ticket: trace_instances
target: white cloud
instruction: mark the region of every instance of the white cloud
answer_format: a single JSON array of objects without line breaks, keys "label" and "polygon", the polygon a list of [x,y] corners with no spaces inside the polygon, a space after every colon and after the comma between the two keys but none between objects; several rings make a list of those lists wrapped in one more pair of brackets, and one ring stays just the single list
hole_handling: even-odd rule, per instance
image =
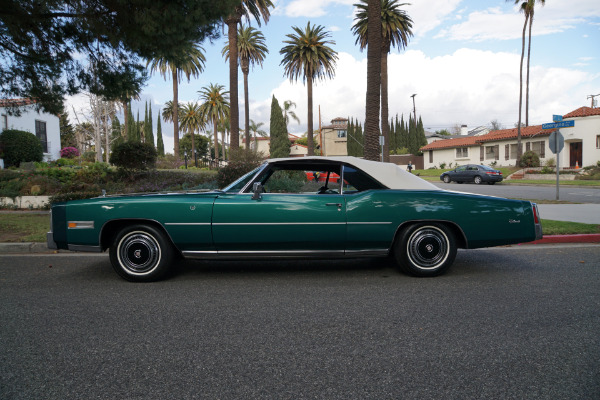
[{"label": "white cloud", "polygon": [[[389,73],[389,117],[404,113],[405,119],[412,110],[411,94],[417,93],[416,102],[417,115],[421,115],[426,128],[439,129],[459,123],[473,127],[486,124],[497,118],[505,127],[512,127],[517,120],[519,84],[518,71],[520,56],[511,53],[484,51],[463,48],[449,55],[431,58],[420,51],[408,51],[402,54],[393,54],[388,57]],[[366,59],[358,60],[346,53],[340,53],[335,78],[318,84],[313,88],[314,120],[314,129],[318,128],[318,108],[320,104],[323,124],[328,124],[332,118],[348,116],[364,120],[365,114],[364,104],[366,91]],[[591,81],[598,78],[574,69],[532,66],[532,78],[530,86],[530,123],[544,123],[554,113],[566,113],[584,105],[586,85]],[[297,103],[296,112],[303,124],[290,123],[289,132],[299,134],[305,132],[307,115],[306,87],[302,82],[292,83],[286,80],[281,82],[272,92],[281,104],[287,99]],[[270,112],[271,98],[251,103],[251,119],[265,122],[267,132]]]},{"label": "white cloud", "polygon": [[304,17],[313,18],[325,16],[327,13],[327,8],[333,5],[353,5],[358,0],[292,0],[286,5],[278,5],[287,17]]},{"label": "white cloud", "polygon": [[[471,12],[466,21],[451,26],[442,30],[435,38],[446,38],[457,41],[465,40],[480,41],[493,39],[502,40],[513,39],[521,37],[524,20],[523,14],[518,12],[518,7],[513,7],[508,12],[505,8],[493,7],[488,9]],[[538,5],[535,10],[533,35],[538,36],[561,32],[572,29],[592,18],[600,16],[600,8],[595,0],[556,0],[542,7]]]},{"label": "white cloud", "polygon": [[413,21],[413,33],[416,38],[423,36],[428,32],[436,28],[449,18],[456,18],[455,12],[462,0],[436,0],[418,1],[414,0],[404,8]]}]

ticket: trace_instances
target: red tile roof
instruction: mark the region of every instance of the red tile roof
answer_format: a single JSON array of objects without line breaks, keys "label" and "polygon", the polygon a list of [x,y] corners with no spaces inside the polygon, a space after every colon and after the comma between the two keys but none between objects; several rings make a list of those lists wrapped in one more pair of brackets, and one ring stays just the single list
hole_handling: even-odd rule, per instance
[{"label": "red tile roof", "polygon": [[[512,140],[517,138],[518,134],[517,128],[511,128],[513,129],[508,129],[493,131],[485,135],[477,136],[470,136],[458,138],[435,141],[421,148],[421,151],[473,146],[492,141]],[[539,124],[535,126],[523,127],[521,129],[521,134],[522,138],[530,138],[536,136],[541,136],[550,135],[553,129],[543,130]]]},{"label": "red tile roof", "polygon": [[19,98],[15,99],[0,99],[0,107],[13,107],[29,105],[36,103],[37,102],[33,99],[27,98]]},{"label": "red tile roof", "polygon": [[581,107],[581,108],[575,110],[563,116],[563,118],[588,117],[586,116],[589,116],[600,115],[600,108]]}]

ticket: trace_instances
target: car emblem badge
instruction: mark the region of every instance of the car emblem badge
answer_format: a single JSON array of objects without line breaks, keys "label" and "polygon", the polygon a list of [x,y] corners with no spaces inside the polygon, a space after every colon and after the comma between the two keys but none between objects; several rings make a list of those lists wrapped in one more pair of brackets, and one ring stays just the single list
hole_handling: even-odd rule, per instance
[{"label": "car emblem badge", "polygon": [[141,250],[135,250],[134,255],[137,259],[141,258]]}]

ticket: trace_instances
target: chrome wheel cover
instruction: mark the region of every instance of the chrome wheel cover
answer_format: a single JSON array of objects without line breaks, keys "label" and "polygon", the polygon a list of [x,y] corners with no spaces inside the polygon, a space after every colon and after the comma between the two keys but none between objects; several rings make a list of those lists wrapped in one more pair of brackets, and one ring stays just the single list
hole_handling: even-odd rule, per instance
[{"label": "chrome wheel cover", "polygon": [[418,229],[411,234],[407,242],[407,254],[411,262],[418,268],[429,270],[441,267],[447,259],[450,252],[449,240],[445,233],[439,228],[432,226],[425,226]]},{"label": "chrome wheel cover", "polygon": [[135,231],[127,234],[120,240],[117,250],[117,255],[119,263],[126,272],[131,274],[142,275],[149,274],[159,265],[161,258],[161,250],[159,245],[155,238],[146,232],[140,231]]}]

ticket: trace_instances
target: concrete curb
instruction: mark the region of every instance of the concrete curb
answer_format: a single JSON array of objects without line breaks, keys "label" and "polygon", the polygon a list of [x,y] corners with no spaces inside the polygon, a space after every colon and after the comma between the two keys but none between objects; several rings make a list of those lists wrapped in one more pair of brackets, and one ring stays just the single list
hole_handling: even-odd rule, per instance
[{"label": "concrete curb", "polygon": [[[60,253],[74,253],[66,250],[52,250],[47,248],[46,243],[36,242],[28,242],[26,243],[0,243],[0,254],[24,254],[45,253],[49,254]],[[600,243],[600,234],[579,234],[577,235],[557,235],[545,236],[543,239],[522,244],[526,245],[548,244],[569,243]]]}]

